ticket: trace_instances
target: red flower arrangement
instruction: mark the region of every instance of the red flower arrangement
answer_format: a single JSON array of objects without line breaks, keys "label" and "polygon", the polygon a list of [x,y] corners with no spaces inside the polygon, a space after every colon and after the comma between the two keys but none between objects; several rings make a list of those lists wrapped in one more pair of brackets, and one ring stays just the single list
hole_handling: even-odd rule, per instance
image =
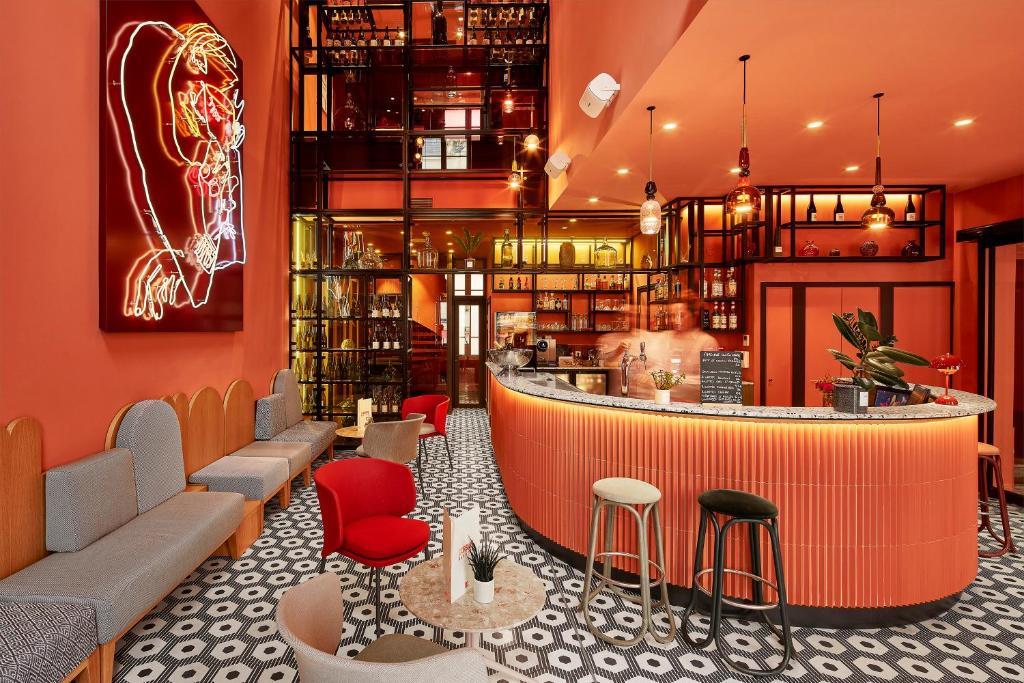
[{"label": "red flower arrangement", "polygon": [[815,389],[822,393],[822,404],[825,408],[833,405],[833,393],[835,386],[835,377],[827,376],[824,378],[813,381]]}]

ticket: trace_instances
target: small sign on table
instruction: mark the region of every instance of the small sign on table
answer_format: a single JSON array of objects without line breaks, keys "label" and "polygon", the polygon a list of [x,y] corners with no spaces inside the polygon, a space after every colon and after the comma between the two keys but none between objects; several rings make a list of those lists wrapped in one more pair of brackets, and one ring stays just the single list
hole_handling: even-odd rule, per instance
[{"label": "small sign on table", "polygon": [[742,353],[737,351],[702,351],[700,359],[700,387],[701,403],[724,404],[742,404]]},{"label": "small sign on table", "polygon": [[372,420],[372,400],[369,398],[362,398],[357,400],[357,417],[356,426],[362,431]]},{"label": "small sign on table", "polygon": [[443,553],[446,584],[449,602],[455,602],[468,590],[470,571],[468,560],[471,541],[480,544],[481,539],[479,507],[470,507],[458,515],[453,515],[445,508],[443,518]]}]

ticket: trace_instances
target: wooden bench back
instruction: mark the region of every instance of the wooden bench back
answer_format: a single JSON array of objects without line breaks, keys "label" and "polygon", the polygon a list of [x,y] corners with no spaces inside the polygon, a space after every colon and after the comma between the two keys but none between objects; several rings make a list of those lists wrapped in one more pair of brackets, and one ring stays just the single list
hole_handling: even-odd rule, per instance
[{"label": "wooden bench back", "polygon": [[42,434],[40,422],[32,418],[24,417],[12,421],[0,430],[0,499],[5,507],[0,517],[0,578],[7,577],[46,556],[44,478],[42,470]]}]

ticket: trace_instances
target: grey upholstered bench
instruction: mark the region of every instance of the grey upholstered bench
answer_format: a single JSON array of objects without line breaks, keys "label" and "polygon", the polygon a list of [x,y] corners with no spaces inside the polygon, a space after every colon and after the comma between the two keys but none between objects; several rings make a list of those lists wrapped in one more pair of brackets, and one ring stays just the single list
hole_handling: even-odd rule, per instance
[{"label": "grey upholstered bench", "polygon": [[44,603],[0,602],[0,683],[52,682],[59,683],[78,670],[80,665],[97,649],[96,617],[91,605],[76,603]]},{"label": "grey upholstered bench", "polygon": [[[229,455],[220,458],[189,476],[189,483],[206,485],[209,491],[234,492],[244,495],[246,499],[252,500],[265,501],[280,491],[285,484],[290,481],[289,470],[289,463],[286,459],[274,457],[245,457]],[[282,497],[282,507],[286,506],[287,496]]]},{"label": "grey upholstered bench", "polygon": [[311,452],[311,459],[315,459],[325,452],[331,457],[338,424],[333,421],[307,421],[303,419],[299,389],[294,373],[287,368],[276,372],[273,384],[274,393],[257,401],[255,429],[257,440],[280,442],[298,442],[308,444]]}]

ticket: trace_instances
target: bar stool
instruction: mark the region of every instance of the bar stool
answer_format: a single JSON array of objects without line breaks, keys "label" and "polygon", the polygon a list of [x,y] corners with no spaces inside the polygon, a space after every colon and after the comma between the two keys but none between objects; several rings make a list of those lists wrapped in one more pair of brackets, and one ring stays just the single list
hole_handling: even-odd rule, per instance
[{"label": "bar stool", "polygon": [[[649,632],[659,643],[667,643],[675,639],[676,625],[671,609],[665,577],[664,543],[659,511],[660,491],[655,486],[643,481],[627,478],[605,478],[593,483],[593,504],[583,596],[580,607],[589,631],[596,637],[609,644],[626,647],[636,644]],[[623,598],[642,607],[642,620],[639,633],[630,640],[602,634],[592,622],[589,610],[590,601],[606,587]],[[638,554],[613,550],[615,513],[618,508],[628,510],[636,521]],[[639,583],[633,584],[612,578],[612,562],[614,557],[632,558],[639,562]],[[652,610],[664,608],[669,618],[669,631],[665,634],[657,633],[651,622]],[[605,535],[603,552],[597,553],[599,519],[601,510],[605,510]],[[650,560],[647,527],[649,517],[653,526],[657,558],[657,562]],[[661,599],[652,605],[651,589],[661,587]],[[594,570],[594,562],[601,557],[604,562],[603,572]],[[595,573],[598,580],[597,587],[591,590],[591,583]],[[658,576],[652,579],[650,569],[653,564]],[[624,589],[639,592],[639,597],[626,593]]]},{"label": "bar stool", "polygon": [[[1000,548],[995,551],[983,551],[979,549],[979,556],[988,558],[999,557],[1009,552],[1015,552],[1003,483],[1000,450],[991,444],[980,442],[978,444],[980,522],[978,528],[979,533],[984,527],[996,542],[1000,544]],[[1002,537],[993,529],[989,507],[989,474],[991,470],[993,477],[993,482],[997,490],[1002,528]]]},{"label": "bar stool", "polygon": [[[785,670],[793,653],[793,648],[789,621],[786,609],[786,593],[777,524],[778,508],[771,501],[747,492],[727,489],[717,489],[704,492],[697,498],[702,510],[693,567],[693,582],[690,601],[684,612],[680,629],[686,642],[696,648],[704,649],[714,640],[716,648],[728,668],[736,672],[757,677],[775,677]],[[756,611],[783,644],[783,657],[781,663],[774,669],[753,669],[734,661],[726,654],[720,639],[720,626],[723,604],[739,609]],[[751,572],[724,567],[726,536],[732,526],[743,523],[748,524],[751,561]],[[689,617],[696,605],[698,592],[711,598],[711,620],[707,636],[701,640],[692,639],[687,630]],[[739,602],[723,596],[725,574],[743,576],[751,579],[753,602]],[[762,577],[759,527],[767,529],[771,542],[776,578],[775,584]],[[712,568],[702,568],[702,558],[708,521],[714,528],[714,563]],[[776,602],[766,604],[761,593],[764,584],[776,591],[778,598]],[[780,615],[781,631],[767,617],[767,611],[777,607]],[[700,584],[701,576],[712,573],[712,584],[710,592]],[[731,517],[720,527],[717,515]]]}]

